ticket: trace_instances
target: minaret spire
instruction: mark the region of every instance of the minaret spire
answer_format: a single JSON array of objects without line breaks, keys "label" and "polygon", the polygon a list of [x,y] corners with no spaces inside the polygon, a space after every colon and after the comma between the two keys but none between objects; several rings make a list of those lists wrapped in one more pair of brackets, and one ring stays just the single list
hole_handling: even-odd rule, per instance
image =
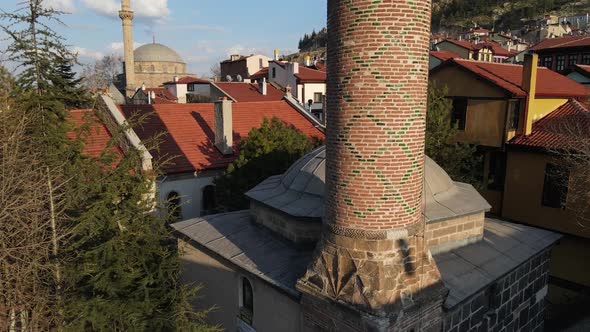
[{"label": "minaret spire", "polygon": [[424,242],[423,192],[425,123],[428,77],[428,57],[431,11],[431,0],[394,0],[385,1],[363,0],[328,0],[327,89],[326,182],[324,229],[313,259],[306,273],[298,282],[297,288],[301,291],[304,322],[311,329],[338,331],[408,331],[439,330],[445,289],[440,279],[440,273]]},{"label": "minaret spire", "polygon": [[125,70],[125,83],[126,95],[130,97],[135,93],[136,84],[135,83],[135,73],[133,41],[133,32],[132,21],[134,17],[134,13],[131,9],[130,0],[121,0],[121,9],[119,12],[119,16],[122,20],[124,52]]}]

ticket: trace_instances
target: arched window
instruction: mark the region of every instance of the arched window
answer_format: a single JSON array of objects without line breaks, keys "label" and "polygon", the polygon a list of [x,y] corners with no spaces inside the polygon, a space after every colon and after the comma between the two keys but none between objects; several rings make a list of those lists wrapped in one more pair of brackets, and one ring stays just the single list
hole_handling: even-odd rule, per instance
[{"label": "arched window", "polygon": [[253,296],[253,290],[252,286],[250,282],[246,277],[242,277],[241,288],[240,319],[252,326],[253,316],[253,305],[254,301]]},{"label": "arched window", "polygon": [[139,64],[138,67],[138,71],[141,72],[143,71],[143,68],[141,64]]},{"label": "arched window", "polygon": [[213,212],[216,206],[215,195],[215,187],[212,185],[208,185],[203,188],[202,199],[202,214],[204,215],[209,214]]},{"label": "arched window", "polygon": [[167,198],[167,202],[168,214],[171,221],[176,221],[182,218],[182,210],[180,205],[181,203],[181,199],[178,193],[174,191],[172,191],[168,194]]},{"label": "arched window", "polygon": [[155,72],[155,65],[152,64],[150,70],[151,68],[151,72]]}]

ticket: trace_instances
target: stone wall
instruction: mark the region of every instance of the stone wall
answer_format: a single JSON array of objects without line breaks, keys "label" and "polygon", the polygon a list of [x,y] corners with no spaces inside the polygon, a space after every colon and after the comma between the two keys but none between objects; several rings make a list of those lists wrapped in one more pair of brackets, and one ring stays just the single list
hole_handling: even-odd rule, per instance
[{"label": "stone wall", "polygon": [[543,331],[545,299],[547,292],[548,273],[550,253],[549,248],[534,257],[491,285],[449,311],[445,315],[443,332],[489,331],[500,332],[517,331]]},{"label": "stone wall", "polygon": [[433,254],[451,250],[482,239],[485,218],[484,211],[459,217],[447,220],[431,222],[426,223],[426,227],[425,236],[428,246]]},{"label": "stone wall", "polygon": [[186,72],[186,64],[169,62],[155,62],[137,61],[135,64],[135,82],[138,87],[145,83],[146,87],[150,88],[162,86],[164,82],[172,81],[175,75],[180,77],[188,75]]}]

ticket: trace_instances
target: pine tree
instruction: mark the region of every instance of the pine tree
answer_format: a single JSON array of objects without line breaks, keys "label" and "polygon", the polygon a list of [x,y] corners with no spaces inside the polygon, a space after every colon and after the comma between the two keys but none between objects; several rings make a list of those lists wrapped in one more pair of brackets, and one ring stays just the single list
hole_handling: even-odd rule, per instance
[{"label": "pine tree", "polygon": [[481,157],[477,155],[476,146],[456,141],[458,130],[456,124],[451,124],[452,100],[445,98],[446,94],[445,90],[430,84],[428,91],[428,105],[426,123],[426,136],[425,153],[444,169],[453,180],[470,183],[479,188],[481,182],[480,173],[482,166]]}]

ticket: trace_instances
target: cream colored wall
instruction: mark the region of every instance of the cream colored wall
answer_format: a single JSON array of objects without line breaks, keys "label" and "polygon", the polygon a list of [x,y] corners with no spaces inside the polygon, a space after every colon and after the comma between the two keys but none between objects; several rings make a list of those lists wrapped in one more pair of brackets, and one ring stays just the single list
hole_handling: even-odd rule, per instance
[{"label": "cream colored wall", "polygon": [[305,83],[303,85],[301,102],[307,105],[307,102],[309,99],[314,100],[314,93],[322,93],[324,96],[326,92],[326,84],[324,83]]},{"label": "cream colored wall", "polygon": [[[507,166],[502,215],[507,218],[557,231],[590,238],[590,227],[583,227],[579,225],[573,215],[569,212],[566,202],[566,209],[546,207],[541,205],[546,164],[555,160],[549,155],[540,153],[509,150],[507,154]],[[567,195],[571,195],[571,189]]]},{"label": "cream colored wall", "polygon": [[460,56],[465,59],[471,59],[472,57],[472,52],[462,47],[460,47],[454,44],[449,42],[444,41],[436,45],[439,50],[443,50],[450,51]]},{"label": "cream colored wall", "polygon": [[257,332],[276,331],[295,332],[300,330],[300,307],[297,301],[272,287],[267,283],[238,271],[233,266],[198,249],[182,240],[179,240],[179,247],[181,251],[182,269],[181,281],[185,283],[202,283],[204,287],[200,292],[201,297],[196,300],[194,305],[198,309],[209,308],[215,305],[218,309],[210,313],[207,318],[207,322],[220,325],[227,331],[236,331],[236,318],[239,313],[239,293],[241,277],[246,276],[251,282],[253,289],[254,301],[253,327]]},{"label": "cream colored wall", "polygon": [[[248,77],[252,75],[264,67],[268,67],[268,61],[273,59],[266,56],[260,55],[255,55],[248,57],[246,60],[248,73]],[[260,60],[262,60],[262,66],[260,66]]]}]

